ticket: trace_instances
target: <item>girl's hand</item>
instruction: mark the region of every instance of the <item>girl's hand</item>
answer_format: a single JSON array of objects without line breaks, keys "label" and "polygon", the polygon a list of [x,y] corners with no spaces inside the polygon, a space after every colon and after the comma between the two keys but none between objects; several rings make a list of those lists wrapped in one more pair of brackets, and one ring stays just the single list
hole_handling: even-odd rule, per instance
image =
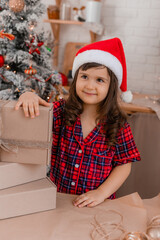
[{"label": "girl's hand", "polygon": [[39,116],[39,105],[42,105],[48,107],[50,106],[50,103],[48,103],[44,100],[34,93],[30,92],[26,92],[22,94],[19,98],[15,106],[15,110],[18,110],[20,106],[23,106],[23,110],[25,115],[25,117],[29,117],[29,114],[31,118],[34,118],[35,116]]},{"label": "girl's hand", "polygon": [[74,206],[76,206],[80,208],[85,206],[89,207],[93,207],[103,202],[105,199],[102,193],[99,189],[95,189],[97,190],[92,190],[77,197],[73,202]]}]

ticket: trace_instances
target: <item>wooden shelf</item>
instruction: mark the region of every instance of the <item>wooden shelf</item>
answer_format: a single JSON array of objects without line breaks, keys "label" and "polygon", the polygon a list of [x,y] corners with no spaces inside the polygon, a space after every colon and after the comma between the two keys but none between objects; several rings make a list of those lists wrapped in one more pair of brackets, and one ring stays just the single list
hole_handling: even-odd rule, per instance
[{"label": "wooden shelf", "polygon": [[52,19],[45,19],[44,22],[54,23],[61,24],[70,24],[74,25],[72,24],[77,25],[81,25],[84,23],[82,22],[76,21],[66,20]]},{"label": "wooden shelf", "polygon": [[[58,60],[59,44],[59,38],[60,38],[59,34],[60,30],[60,26],[61,24],[70,25],[83,25],[83,22],[67,20],[51,19],[44,19],[44,22],[52,24],[51,25],[52,30],[54,37],[54,49],[53,64],[56,69],[58,66]],[[91,43],[96,41],[96,33],[95,33],[91,31],[89,31],[90,33]]]}]

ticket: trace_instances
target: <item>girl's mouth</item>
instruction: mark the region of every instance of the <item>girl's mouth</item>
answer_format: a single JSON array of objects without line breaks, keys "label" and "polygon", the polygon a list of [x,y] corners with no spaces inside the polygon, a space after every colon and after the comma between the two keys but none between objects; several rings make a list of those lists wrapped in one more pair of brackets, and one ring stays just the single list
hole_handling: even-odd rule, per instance
[{"label": "girl's mouth", "polygon": [[94,95],[98,95],[96,93],[92,93],[84,91],[82,92],[88,95],[92,95],[90,96]]}]

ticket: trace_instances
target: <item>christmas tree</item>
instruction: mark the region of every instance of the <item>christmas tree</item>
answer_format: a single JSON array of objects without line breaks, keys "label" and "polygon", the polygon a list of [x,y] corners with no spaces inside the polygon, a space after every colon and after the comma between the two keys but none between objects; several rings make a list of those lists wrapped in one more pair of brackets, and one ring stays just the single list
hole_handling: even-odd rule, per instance
[{"label": "christmas tree", "polygon": [[45,8],[40,0],[0,0],[0,99],[17,99],[21,94],[27,90],[36,92],[39,96],[48,101],[52,101],[55,96],[59,94],[58,90],[61,82],[61,75],[55,71],[52,70],[51,63],[51,51],[45,44],[46,38],[43,30],[41,33],[35,33],[35,27],[37,26],[38,18],[43,15]]}]

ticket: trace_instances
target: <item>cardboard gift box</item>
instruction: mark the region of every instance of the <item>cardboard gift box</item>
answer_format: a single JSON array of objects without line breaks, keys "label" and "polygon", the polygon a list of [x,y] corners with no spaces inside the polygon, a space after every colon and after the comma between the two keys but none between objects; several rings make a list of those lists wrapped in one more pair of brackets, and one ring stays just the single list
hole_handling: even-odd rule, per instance
[{"label": "cardboard gift box", "polygon": [[51,182],[49,178],[44,178],[46,179],[43,179],[24,184],[10,188],[2,190],[0,190],[0,219],[4,219],[23,215],[50,210],[56,208],[56,187],[53,182]]},{"label": "cardboard gift box", "polygon": [[18,185],[41,179],[46,178],[46,167],[45,165],[33,164],[26,164],[12,163],[0,162],[0,190]]},{"label": "cardboard gift box", "polygon": [[52,135],[52,128],[53,106],[47,107],[40,106],[40,116],[36,117],[33,119],[25,117],[22,107],[16,112],[14,109],[16,102],[14,101],[0,101],[0,137],[1,143],[0,160],[4,162],[28,163],[37,164],[48,164],[50,160],[51,155]]}]

